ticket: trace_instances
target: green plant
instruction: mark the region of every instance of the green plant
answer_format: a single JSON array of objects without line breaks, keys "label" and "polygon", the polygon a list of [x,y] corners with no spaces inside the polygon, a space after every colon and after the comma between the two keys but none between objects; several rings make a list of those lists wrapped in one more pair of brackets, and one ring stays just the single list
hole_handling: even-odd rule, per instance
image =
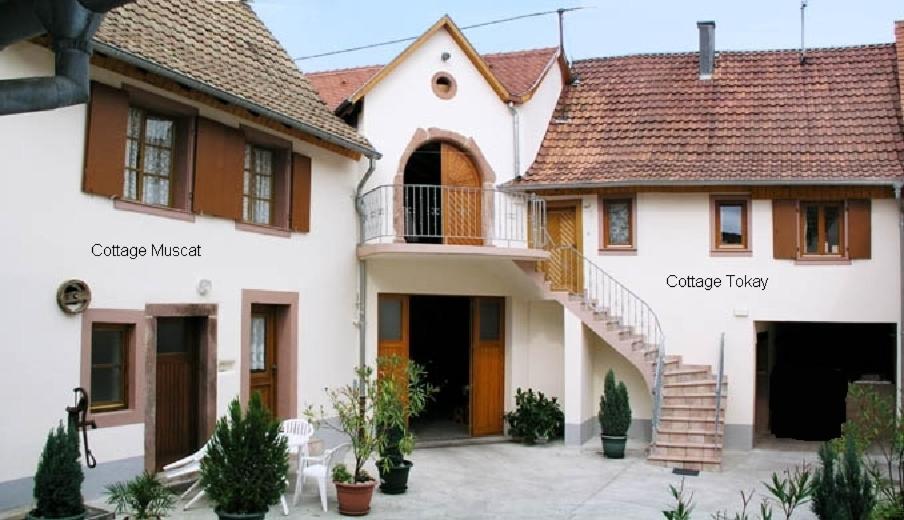
[{"label": "green plant", "polygon": [[676,504],[670,509],[662,511],[667,520],[689,520],[694,507],[693,500],[693,492],[686,496],[684,486],[684,479],[682,479],[678,488],[670,484],[669,487],[670,492]]},{"label": "green plant", "polygon": [[600,405],[599,420],[602,434],[608,436],[626,436],[630,426],[632,415],[627,388],[622,381],[616,382],[614,373],[611,369],[606,373],[604,388],[604,393],[600,398]]},{"label": "green plant", "polygon": [[726,511],[718,512],[712,515],[713,520],[750,520],[747,509],[754,495],[754,491],[750,490],[749,492],[741,491],[740,492],[742,504],[742,509],[740,512],[736,512],[732,517]]},{"label": "green plant", "polygon": [[378,398],[377,383],[373,367],[356,367],[355,372],[358,378],[358,382],[332,389],[326,388],[326,392],[332,408],[338,420],[338,425],[328,420],[323,406],[316,413],[310,405],[303,414],[311,421],[344,434],[349,438],[355,460],[354,483],[361,483],[373,480],[362,467],[376,452],[385,450],[388,445],[389,433],[386,429],[377,427],[376,403]]},{"label": "green plant", "polygon": [[812,473],[808,465],[804,464],[791,470],[785,470],[780,478],[778,473],[772,473],[771,482],[763,483],[773,498],[779,505],[785,515],[786,520],[790,518],[794,511],[800,506],[811,500],[813,491],[812,480]]},{"label": "green plant", "polygon": [[34,479],[34,496],[36,503],[35,509],[31,512],[32,516],[48,518],[64,518],[83,514],[85,509],[81,492],[81,486],[84,476],[79,460],[80,455],[79,450],[78,431],[74,428],[64,429],[62,424],[50,431],[40,457]]},{"label": "green plant", "polygon": [[521,438],[525,443],[534,443],[538,437],[553,438],[561,436],[564,420],[564,415],[556,398],[547,398],[543,392],[534,392],[530,387],[526,392],[518,387],[515,398],[516,409],[505,414],[504,418],[508,422],[510,434],[515,437]]},{"label": "green plant", "polygon": [[845,443],[844,458],[841,465],[836,467],[838,454],[831,443],[825,443],[818,452],[822,468],[814,475],[812,511],[822,520],[866,520],[870,517],[876,502],[875,492],[872,481],[867,471],[862,468],[860,455],[857,450],[857,445],[853,436],[848,436]]},{"label": "green plant", "polygon": [[265,513],[271,505],[277,503],[287,487],[288,462],[287,441],[280,433],[280,425],[263,405],[259,394],[255,392],[251,398],[245,416],[237,398],[230,403],[227,416],[219,419],[205,455],[201,462],[200,482],[210,500],[216,504],[217,510],[230,513]]},{"label": "green plant", "polygon": [[378,376],[375,387],[374,412],[376,428],[386,434],[386,441],[380,453],[384,456],[386,465],[400,464],[404,456],[413,453],[415,438],[409,427],[410,419],[421,414],[437,389],[426,382],[426,372],[422,366],[412,361],[404,359],[396,355],[377,358]]},{"label": "green plant", "polygon": [[335,465],[332,471],[332,481],[335,483],[339,483],[348,484],[352,483],[354,476],[348,471],[347,467],[344,463],[340,463]]},{"label": "green plant", "polygon": [[107,503],[115,506],[117,513],[125,513],[137,520],[145,520],[155,517],[165,516],[175,504],[176,496],[171,490],[163,485],[154,475],[144,472],[144,473],[127,482],[119,482],[106,487]]}]

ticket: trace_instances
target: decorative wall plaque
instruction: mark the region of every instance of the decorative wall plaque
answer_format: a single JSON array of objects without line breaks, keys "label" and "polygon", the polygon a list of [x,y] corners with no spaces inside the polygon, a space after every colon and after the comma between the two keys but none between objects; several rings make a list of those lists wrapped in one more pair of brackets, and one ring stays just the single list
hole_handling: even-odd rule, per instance
[{"label": "decorative wall plaque", "polygon": [[61,310],[67,314],[77,314],[82,312],[87,309],[91,299],[91,293],[89,288],[83,280],[72,279],[64,282],[60,285],[57,291],[57,302]]}]

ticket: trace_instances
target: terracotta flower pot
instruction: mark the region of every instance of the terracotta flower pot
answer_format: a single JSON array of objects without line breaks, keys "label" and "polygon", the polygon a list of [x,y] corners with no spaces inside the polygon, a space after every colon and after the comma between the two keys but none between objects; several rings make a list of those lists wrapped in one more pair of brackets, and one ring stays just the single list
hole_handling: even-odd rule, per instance
[{"label": "terracotta flower pot", "polygon": [[367,482],[350,484],[335,482],[337,492],[338,506],[339,513],[346,516],[363,516],[368,514],[370,510],[370,506],[376,481],[372,480]]}]

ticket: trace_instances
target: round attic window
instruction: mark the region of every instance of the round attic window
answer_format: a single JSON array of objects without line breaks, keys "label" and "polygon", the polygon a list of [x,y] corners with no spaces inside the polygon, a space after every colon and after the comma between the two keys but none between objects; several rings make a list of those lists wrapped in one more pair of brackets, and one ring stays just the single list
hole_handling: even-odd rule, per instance
[{"label": "round attic window", "polygon": [[450,73],[441,71],[434,74],[431,83],[432,89],[435,95],[441,99],[447,100],[453,98],[456,92],[456,82]]}]

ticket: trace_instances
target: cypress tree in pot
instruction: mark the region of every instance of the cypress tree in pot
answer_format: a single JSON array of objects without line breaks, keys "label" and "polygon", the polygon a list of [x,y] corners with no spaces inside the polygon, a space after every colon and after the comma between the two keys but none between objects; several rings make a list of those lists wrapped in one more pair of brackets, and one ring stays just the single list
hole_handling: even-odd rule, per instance
[{"label": "cypress tree in pot", "polygon": [[614,372],[610,369],[606,374],[603,394],[600,399],[599,421],[601,428],[601,437],[604,454],[607,458],[620,459],[624,457],[625,446],[627,439],[627,432],[631,423],[631,411],[627,389],[622,381],[616,382]]},{"label": "cypress tree in pot", "polygon": [[288,460],[287,439],[280,434],[280,425],[263,405],[259,393],[255,392],[250,399],[247,413],[243,415],[238,397],[231,402],[228,409],[228,417],[219,418],[205,456],[201,461],[200,482],[209,500],[215,504],[215,511],[220,519],[262,520],[270,506],[278,503],[287,486]]},{"label": "cypress tree in pot", "polygon": [[375,415],[376,426],[385,433],[385,441],[379,450],[381,459],[378,463],[382,492],[388,494],[400,494],[406,492],[410,469],[414,463],[404,458],[413,452],[415,438],[409,427],[410,419],[423,412],[429,400],[436,391],[433,386],[425,382],[426,372],[423,367],[412,361],[394,355],[377,359],[379,376],[376,386]]},{"label": "cypress tree in pot", "polygon": [[81,485],[85,477],[79,460],[80,454],[77,428],[64,429],[61,423],[56,429],[50,431],[39,461],[35,476],[34,497],[37,505],[28,515],[28,520],[53,519],[80,520],[84,518],[85,508],[81,492]]}]

